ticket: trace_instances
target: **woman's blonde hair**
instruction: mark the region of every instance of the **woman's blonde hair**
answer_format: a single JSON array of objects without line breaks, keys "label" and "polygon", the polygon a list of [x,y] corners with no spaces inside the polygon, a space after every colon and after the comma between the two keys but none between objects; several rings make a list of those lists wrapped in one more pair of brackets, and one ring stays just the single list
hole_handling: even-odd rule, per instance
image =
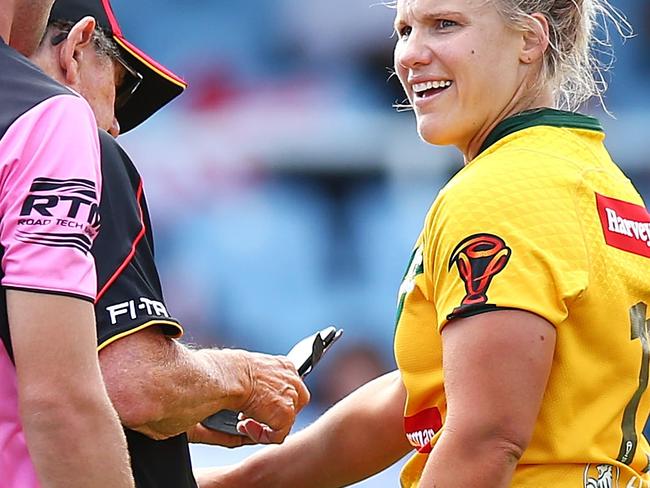
[{"label": "woman's blonde hair", "polygon": [[576,110],[579,106],[592,97],[597,97],[604,108],[603,95],[607,88],[607,82],[604,75],[611,67],[614,59],[610,34],[610,26],[625,39],[632,36],[632,28],[620,11],[611,6],[607,0],[492,0],[505,21],[513,28],[525,30],[530,28],[531,14],[538,13],[544,15],[547,20],[549,28],[549,47],[545,55],[540,81],[545,84],[549,82],[553,88],[557,107],[569,110]]}]

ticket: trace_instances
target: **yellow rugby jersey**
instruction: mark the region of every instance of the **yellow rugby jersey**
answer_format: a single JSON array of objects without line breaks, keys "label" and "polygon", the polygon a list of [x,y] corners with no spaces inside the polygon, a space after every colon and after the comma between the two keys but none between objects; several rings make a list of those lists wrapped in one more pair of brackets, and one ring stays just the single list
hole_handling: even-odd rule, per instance
[{"label": "yellow rugby jersey", "polygon": [[650,447],[641,432],[650,411],[650,395],[647,391],[650,357],[649,311],[650,297],[650,217],[637,191],[610,158],[603,144],[604,135],[597,119],[573,113],[544,109],[523,113],[505,120],[493,130],[480,155],[462,170],[442,189],[428,214],[399,291],[395,354],[408,395],[404,423],[407,436],[417,452],[402,470],[402,487],[416,488],[426,459],[444,426],[446,407],[442,375],[441,329],[451,320],[499,309],[521,309],[540,315],[556,327],[557,342],[550,376],[533,437],[516,470],[511,487],[522,488],[592,488],[649,486]]}]

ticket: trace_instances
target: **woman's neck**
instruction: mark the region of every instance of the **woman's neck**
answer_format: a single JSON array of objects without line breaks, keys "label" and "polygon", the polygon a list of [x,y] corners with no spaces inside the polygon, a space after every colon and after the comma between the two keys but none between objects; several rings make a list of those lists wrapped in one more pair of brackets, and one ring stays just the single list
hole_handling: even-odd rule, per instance
[{"label": "woman's neck", "polygon": [[477,157],[483,144],[489,135],[499,123],[508,118],[524,111],[539,108],[551,107],[555,106],[553,94],[550,88],[546,88],[541,90],[534,96],[524,94],[519,91],[512,97],[511,102],[504,107],[497,116],[483,126],[465,146],[459,148],[463,153],[466,165]]}]

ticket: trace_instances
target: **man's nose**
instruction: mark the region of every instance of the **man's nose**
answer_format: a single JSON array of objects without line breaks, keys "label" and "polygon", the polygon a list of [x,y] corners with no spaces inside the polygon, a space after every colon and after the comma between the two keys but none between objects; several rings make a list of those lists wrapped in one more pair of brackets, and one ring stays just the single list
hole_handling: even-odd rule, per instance
[{"label": "man's nose", "polygon": [[112,124],[109,130],[107,131],[115,138],[117,138],[120,133],[120,126],[118,121],[116,117],[114,117],[113,120]]}]

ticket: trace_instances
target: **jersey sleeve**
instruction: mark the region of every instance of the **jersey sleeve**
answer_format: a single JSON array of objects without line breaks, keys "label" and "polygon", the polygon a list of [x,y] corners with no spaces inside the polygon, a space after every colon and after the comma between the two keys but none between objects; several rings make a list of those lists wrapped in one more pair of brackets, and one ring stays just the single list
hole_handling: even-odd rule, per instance
[{"label": "jersey sleeve", "polygon": [[179,322],[168,313],[154,259],[152,236],[141,178],[127,155],[113,138],[102,131],[100,135],[103,182],[103,189],[101,201],[102,229],[92,248],[96,263],[98,278],[98,292],[95,306],[99,349],[121,338],[151,326],[159,326],[164,333],[172,337],[180,337],[184,332]]},{"label": "jersey sleeve", "polygon": [[3,249],[2,262],[3,276],[1,282],[4,287],[69,295],[92,300],[96,292],[96,274],[90,249],[99,227],[98,203],[101,186],[97,129],[93,114],[86,102],[78,96],[67,94],[49,98],[24,114],[14,122],[0,142],[0,151],[5,162],[0,177],[0,243]]},{"label": "jersey sleeve", "polygon": [[496,157],[476,162],[477,166],[465,174],[461,173],[440,195],[427,220],[425,252],[437,317],[438,326],[441,330],[449,320],[501,309],[515,309],[533,312],[557,327],[568,317],[568,303],[578,298],[588,285],[588,258],[580,221],[576,208],[574,189],[578,187],[580,176],[562,161],[523,151],[502,155],[516,164],[503,164]]},{"label": "jersey sleeve", "polygon": [[159,326],[164,334],[174,338],[182,337],[184,331],[178,320],[169,314],[161,293],[141,275],[138,263],[131,260],[120,272],[96,303],[96,314],[98,338],[98,346],[100,350],[115,341],[149,327],[154,326]]}]

